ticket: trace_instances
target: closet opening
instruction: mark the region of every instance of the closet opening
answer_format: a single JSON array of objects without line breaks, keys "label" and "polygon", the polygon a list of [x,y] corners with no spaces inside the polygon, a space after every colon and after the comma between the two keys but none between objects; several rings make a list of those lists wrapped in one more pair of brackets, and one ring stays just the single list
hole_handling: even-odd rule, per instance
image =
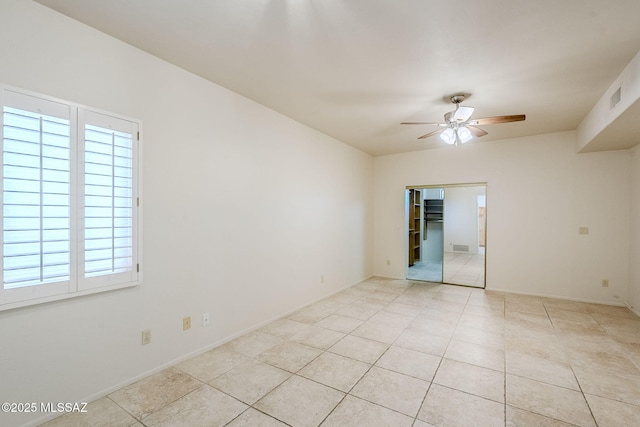
[{"label": "closet opening", "polygon": [[486,183],[431,185],[406,187],[406,202],[407,270],[406,275],[407,279],[485,288],[486,282],[486,236],[487,212]]}]

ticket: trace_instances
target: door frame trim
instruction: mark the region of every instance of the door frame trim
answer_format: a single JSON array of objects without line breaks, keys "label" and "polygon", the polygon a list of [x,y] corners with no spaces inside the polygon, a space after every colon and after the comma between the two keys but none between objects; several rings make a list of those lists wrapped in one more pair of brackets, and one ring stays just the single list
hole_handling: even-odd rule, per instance
[{"label": "door frame trim", "polygon": [[[468,183],[431,184],[423,185],[409,185],[405,187],[405,219],[407,218],[408,212],[406,202],[406,191],[417,189],[444,188],[446,194],[446,188],[461,187],[472,187],[485,186],[485,244],[484,265],[483,286],[481,287],[457,284],[450,284],[451,285],[471,287],[477,289],[486,289],[487,283],[487,260],[489,241],[488,214],[489,216],[489,197],[488,182],[470,182]],[[403,231],[404,237],[404,246],[405,250],[403,252],[404,268],[405,270],[404,275],[407,280],[408,270],[409,269],[408,262],[408,221],[404,220],[405,223]],[[444,282],[444,238],[443,241],[443,273],[442,284],[449,284],[449,283]]]}]

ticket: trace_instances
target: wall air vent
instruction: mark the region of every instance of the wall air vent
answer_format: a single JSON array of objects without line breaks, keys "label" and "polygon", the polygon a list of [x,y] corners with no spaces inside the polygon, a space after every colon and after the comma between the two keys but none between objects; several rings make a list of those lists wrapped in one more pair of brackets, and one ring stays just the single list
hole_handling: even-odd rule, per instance
[{"label": "wall air vent", "polygon": [[453,251],[456,252],[469,252],[469,246],[467,245],[453,244]]},{"label": "wall air vent", "polygon": [[612,110],[617,106],[621,99],[621,87],[619,87],[613,94],[610,98],[610,110]]}]

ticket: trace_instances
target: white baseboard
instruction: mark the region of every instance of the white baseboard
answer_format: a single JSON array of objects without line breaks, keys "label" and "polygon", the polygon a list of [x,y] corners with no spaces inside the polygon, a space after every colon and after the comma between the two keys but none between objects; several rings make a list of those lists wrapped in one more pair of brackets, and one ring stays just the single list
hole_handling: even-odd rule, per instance
[{"label": "white baseboard", "polygon": [[490,288],[488,287],[484,290],[492,292],[498,292],[514,294],[532,296],[546,298],[563,300],[596,304],[616,306],[628,306],[626,303],[622,302],[617,303],[617,302],[604,301],[579,298],[557,295],[551,294],[528,292],[506,289],[494,288]]},{"label": "white baseboard", "polygon": [[625,302],[624,305],[631,311],[635,314],[640,317],[640,311],[638,310],[634,307],[629,304],[630,303]]}]

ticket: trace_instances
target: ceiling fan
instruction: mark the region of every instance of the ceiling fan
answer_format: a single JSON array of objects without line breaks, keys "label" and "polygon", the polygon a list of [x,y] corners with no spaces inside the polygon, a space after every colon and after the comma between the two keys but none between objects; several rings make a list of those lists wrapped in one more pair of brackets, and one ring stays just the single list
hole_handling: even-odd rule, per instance
[{"label": "ceiling fan", "polygon": [[400,124],[435,125],[443,129],[438,129],[421,136],[417,139],[424,139],[432,136],[439,135],[442,141],[448,144],[453,145],[463,144],[468,142],[474,137],[481,137],[488,134],[487,132],[477,127],[479,125],[488,125],[513,122],[524,121],[526,117],[524,114],[518,115],[496,116],[469,120],[474,111],[474,107],[460,105],[468,95],[457,94],[450,97],[450,100],[456,107],[454,111],[447,112],[444,116],[445,123],[419,122],[403,122]]}]

